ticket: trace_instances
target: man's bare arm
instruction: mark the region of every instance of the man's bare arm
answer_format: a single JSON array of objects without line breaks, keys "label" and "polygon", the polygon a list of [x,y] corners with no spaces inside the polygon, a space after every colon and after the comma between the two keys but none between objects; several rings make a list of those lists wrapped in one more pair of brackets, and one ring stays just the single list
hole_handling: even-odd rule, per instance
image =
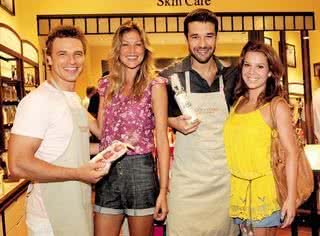
[{"label": "man's bare arm", "polygon": [[42,141],[41,139],[21,135],[11,134],[9,141],[9,149],[8,153],[9,161],[9,169],[11,174],[15,177],[23,178],[35,181],[44,182],[56,182],[63,181],[76,180],[89,183],[95,183],[100,180],[104,173],[101,169],[105,165],[102,163],[88,163],[78,168],[70,168],[54,165],[39,159],[34,156],[40,145]]}]

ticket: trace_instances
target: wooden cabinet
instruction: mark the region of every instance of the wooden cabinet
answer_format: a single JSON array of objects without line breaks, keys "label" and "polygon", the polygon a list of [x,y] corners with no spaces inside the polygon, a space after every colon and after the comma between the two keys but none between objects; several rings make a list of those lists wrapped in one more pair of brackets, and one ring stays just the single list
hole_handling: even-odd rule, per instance
[{"label": "wooden cabinet", "polygon": [[0,236],[27,236],[26,213],[26,192],[29,181],[21,180],[18,182],[4,183],[4,193],[0,197]]},{"label": "wooden cabinet", "polygon": [[26,193],[25,193],[20,196],[5,209],[4,212],[5,225],[6,233],[7,236],[11,235],[14,236],[26,236],[27,234],[27,229],[25,221],[25,215],[26,197]]},{"label": "wooden cabinet", "polygon": [[2,218],[2,213],[0,213],[0,236],[3,236],[3,231]]},{"label": "wooden cabinet", "polygon": [[25,216],[23,216],[17,223],[6,235],[7,236],[27,236],[28,234],[27,227],[25,221]]}]

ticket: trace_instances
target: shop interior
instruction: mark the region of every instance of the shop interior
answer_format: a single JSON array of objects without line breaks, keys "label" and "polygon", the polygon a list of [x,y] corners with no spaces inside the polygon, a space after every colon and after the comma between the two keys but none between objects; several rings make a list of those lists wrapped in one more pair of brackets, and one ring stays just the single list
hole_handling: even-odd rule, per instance
[{"label": "shop interior", "polygon": [[[29,6],[24,0],[8,1],[0,0],[0,107],[1,111],[0,118],[0,167],[4,168],[7,163],[7,153],[8,141],[17,105],[22,98],[41,84],[46,78],[46,67],[43,52],[46,37],[48,33],[55,25],[66,24],[74,24],[85,31],[88,45],[86,62],[84,71],[77,86],[77,91],[81,98],[85,96],[86,86],[96,86],[103,73],[108,70],[107,62],[111,44],[112,35],[121,22],[132,19],[143,25],[148,34],[154,53],[155,62],[159,70],[187,55],[188,51],[183,33],[183,18],[190,9],[186,8],[178,9],[162,9],[152,6],[150,10],[142,13],[133,3],[128,3],[128,9],[124,13],[120,13],[123,5],[115,3],[116,13],[113,13],[111,4],[105,7],[95,1],[95,6],[86,12],[88,5],[81,3],[78,10],[72,10],[77,2],[66,3],[65,9],[55,6],[53,0],[34,7],[30,6],[30,12],[22,11]],[[286,66],[286,72],[283,78],[283,84],[287,94],[287,98],[292,107],[296,128],[303,141],[315,171],[315,190],[310,199],[302,208],[297,218],[290,231],[283,231],[283,235],[318,235],[320,204],[319,182],[320,160],[320,141],[316,139],[313,133],[312,104],[312,95],[315,90],[320,87],[320,49],[319,45],[320,35],[320,26],[319,22],[320,8],[315,2],[310,0],[305,7],[294,9],[289,4],[285,4],[276,12],[272,5],[278,1],[271,1],[267,7],[268,11],[262,11],[259,5],[255,8],[251,6],[251,11],[243,11],[237,2],[232,13],[227,13],[223,10],[227,8],[224,2],[218,14],[221,23],[218,34],[215,55],[235,65],[244,44],[250,39],[261,40],[270,45],[279,53],[280,57]],[[4,171],[0,176],[1,182],[0,193],[0,235],[21,236],[26,235],[24,207],[27,186],[28,182],[23,180],[6,181],[1,178],[7,178],[10,173]],[[170,132],[171,146],[174,146],[174,138]],[[99,14],[104,11],[96,9],[104,9],[107,13]],[[251,5],[246,0],[246,6]],[[144,4],[149,6],[150,2]]]}]

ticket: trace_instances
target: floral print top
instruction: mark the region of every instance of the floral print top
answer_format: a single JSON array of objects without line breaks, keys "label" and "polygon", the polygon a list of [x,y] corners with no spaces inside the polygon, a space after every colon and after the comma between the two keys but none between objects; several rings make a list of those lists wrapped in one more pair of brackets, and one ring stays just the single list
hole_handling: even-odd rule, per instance
[{"label": "floral print top", "polygon": [[[105,108],[104,114],[103,129],[100,145],[100,150],[104,149],[111,144],[115,139],[133,145],[136,150],[128,150],[127,155],[144,154],[154,151],[154,145],[153,130],[155,127],[154,115],[152,110],[151,89],[156,84],[166,84],[167,80],[162,77],[156,77],[146,88],[141,98],[136,100],[134,97],[127,97],[120,94],[117,94],[113,96],[111,101]],[[105,97],[105,92],[108,86],[108,77],[103,77],[100,81],[98,91],[101,96]]]}]

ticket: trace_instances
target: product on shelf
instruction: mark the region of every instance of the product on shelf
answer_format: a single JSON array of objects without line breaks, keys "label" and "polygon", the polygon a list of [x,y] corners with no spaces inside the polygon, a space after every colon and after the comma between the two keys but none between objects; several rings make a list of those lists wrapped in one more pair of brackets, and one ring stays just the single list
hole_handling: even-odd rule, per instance
[{"label": "product on shelf", "polygon": [[8,130],[6,129],[4,133],[4,147],[7,151],[8,147],[8,143],[10,135],[10,130]]},{"label": "product on shelf", "polygon": [[3,120],[3,124],[6,125],[11,124],[13,123],[16,112],[16,107],[15,105],[11,105],[9,106],[3,106],[2,108]]},{"label": "product on shelf", "polygon": [[17,91],[15,87],[13,86],[8,86],[8,85],[4,83],[2,87],[3,101],[5,102],[16,101],[18,100]]}]

